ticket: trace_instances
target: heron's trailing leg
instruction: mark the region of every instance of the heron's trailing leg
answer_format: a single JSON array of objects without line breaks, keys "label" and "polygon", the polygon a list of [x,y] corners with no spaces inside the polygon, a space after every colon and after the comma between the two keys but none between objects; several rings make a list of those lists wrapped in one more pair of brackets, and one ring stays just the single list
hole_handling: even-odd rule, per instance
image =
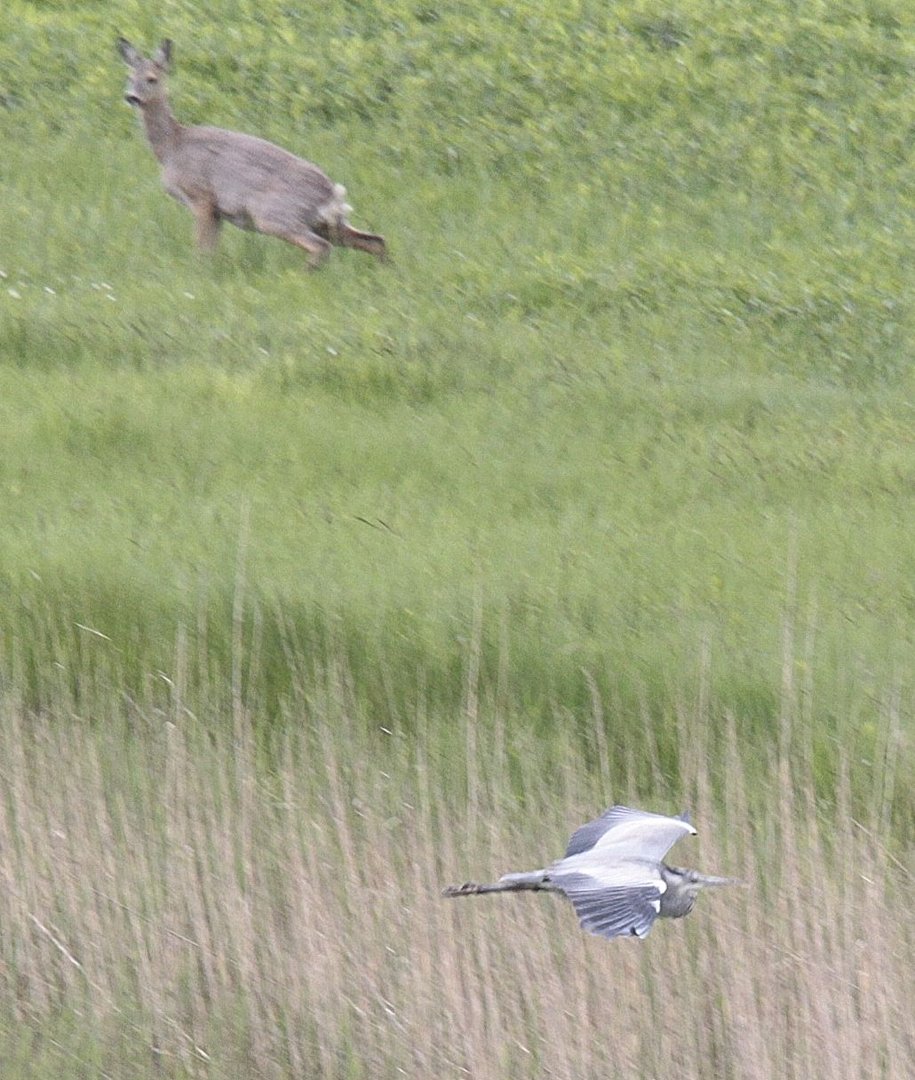
[{"label": "heron's trailing leg", "polygon": [[511,873],[504,875],[498,882],[482,884],[471,882],[446,887],[443,891],[443,896],[452,897],[516,891],[560,891],[556,885],[549,880],[546,869],[529,872]]}]

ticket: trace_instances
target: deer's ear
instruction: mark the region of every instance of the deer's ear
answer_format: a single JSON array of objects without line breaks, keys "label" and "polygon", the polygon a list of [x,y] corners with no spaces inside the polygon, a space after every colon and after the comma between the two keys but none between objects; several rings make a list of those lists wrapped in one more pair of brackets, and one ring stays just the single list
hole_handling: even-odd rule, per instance
[{"label": "deer's ear", "polygon": [[140,63],[142,58],[132,44],[123,37],[117,38],[117,47],[121,56],[127,65],[131,67],[135,67]]},{"label": "deer's ear", "polygon": [[164,70],[168,69],[170,65],[172,50],[172,41],[169,39],[164,39],[156,51],[152,58],[154,63]]}]

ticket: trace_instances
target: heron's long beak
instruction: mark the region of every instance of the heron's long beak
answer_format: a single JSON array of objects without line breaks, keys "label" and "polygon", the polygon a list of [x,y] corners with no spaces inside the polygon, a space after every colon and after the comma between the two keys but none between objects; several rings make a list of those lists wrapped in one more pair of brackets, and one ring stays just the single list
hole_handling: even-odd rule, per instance
[{"label": "heron's long beak", "polygon": [[747,887],[747,882],[734,878],[702,875],[698,875],[697,883],[702,887],[707,887],[728,886],[730,885]]}]

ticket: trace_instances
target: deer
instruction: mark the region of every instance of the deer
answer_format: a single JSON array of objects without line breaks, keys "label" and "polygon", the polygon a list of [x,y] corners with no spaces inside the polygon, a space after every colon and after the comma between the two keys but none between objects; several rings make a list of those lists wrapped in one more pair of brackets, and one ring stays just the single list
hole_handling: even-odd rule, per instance
[{"label": "deer", "polygon": [[240,228],[280,238],[306,251],[308,268],[315,269],[325,261],[333,245],[363,250],[384,261],[387,252],[384,237],[352,228],[346,219],[352,208],[347,204],[344,185],[332,182],[319,167],[268,141],[254,136],[210,126],[184,125],[176,119],[169,105],[166,78],[171,68],[172,40],[164,39],[150,58],[144,58],[126,38],[118,37],[118,51],[130,70],[124,99],[139,112],[149,144],[161,168],[161,178],[166,192],[190,209],[196,221],[196,244],[201,251],[215,250],[223,220]]}]

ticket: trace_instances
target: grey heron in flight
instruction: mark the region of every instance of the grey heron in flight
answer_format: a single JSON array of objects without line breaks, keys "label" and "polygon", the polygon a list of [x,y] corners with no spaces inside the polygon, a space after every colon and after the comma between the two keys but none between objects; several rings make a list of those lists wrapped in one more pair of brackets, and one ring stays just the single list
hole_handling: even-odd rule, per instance
[{"label": "grey heron in flight", "polygon": [[565,856],[544,869],[504,875],[498,882],[487,884],[467,883],[446,888],[443,895],[452,897],[511,891],[549,891],[563,893],[573,904],[583,929],[609,939],[624,935],[646,936],[658,917],[679,918],[690,913],[701,888],[741,883],[735,879],[702,875],[696,871],[669,866],[662,861],[673,844],[683,836],[697,834],[686,814],[674,818],[617,805],[573,832]]}]

